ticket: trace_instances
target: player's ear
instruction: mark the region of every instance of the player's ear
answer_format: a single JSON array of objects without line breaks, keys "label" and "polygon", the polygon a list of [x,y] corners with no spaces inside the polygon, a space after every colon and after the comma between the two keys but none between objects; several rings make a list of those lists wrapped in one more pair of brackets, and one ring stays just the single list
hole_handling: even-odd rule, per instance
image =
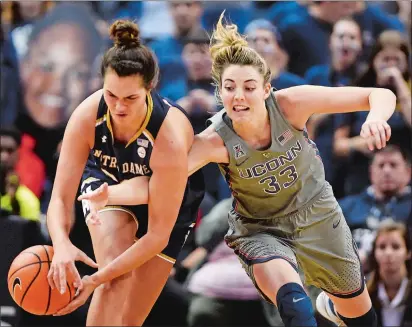
[{"label": "player's ear", "polygon": [[271,84],[269,82],[265,84],[264,89],[264,99],[266,100],[270,95],[271,88]]}]

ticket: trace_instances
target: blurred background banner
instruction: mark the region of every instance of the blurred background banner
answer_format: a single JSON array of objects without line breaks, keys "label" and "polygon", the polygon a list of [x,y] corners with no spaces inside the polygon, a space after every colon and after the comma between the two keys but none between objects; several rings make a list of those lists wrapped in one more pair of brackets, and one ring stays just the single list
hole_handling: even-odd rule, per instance
[{"label": "blurred background banner", "polygon": [[[206,120],[222,108],[215,97],[215,87],[212,83],[209,38],[221,12],[226,9],[225,17],[239,26],[239,30],[266,61],[272,73],[271,83],[276,90],[301,85],[383,87],[391,89],[397,96],[397,109],[388,122],[392,129],[392,137],[387,148],[377,153],[369,151],[359,133],[367,112],[333,115],[313,115],[307,123],[308,136],[317,144],[325,169],[326,178],[332,185],[361,254],[365,272],[383,325],[412,325],[412,290],[410,257],[402,257],[399,249],[411,250],[410,239],[399,225],[388,227],[389,223],[399,223],[408,230],[412,229],[411,160],[411,4],[409,0],[383,1],[197,1],[44,1],[1,1],[1,82],[0,141],[1,159],[0,174],[1,208],[0,231],[1,265],[0,302],[2,323],[17,326],[46,325],[85,326],[88,303],[71,315],[60,317],[37,317],[21,311],[16,307],[8,293],[6,282],[8,269],[14,257],[25,248],[37,244],[50,244],[45,218],[53,184],[64,131],[71,114],[80,103],[104,84],[99,70],[103,54],[111,45],[108,28],[115,19],[133,19],[139,26],[144,43],[155,53],[160,67],[160,80],[156,90],[163,96],[176,102],[186,110],[196,134],[204,129]],[[195,230],[186,242],[174,271],[145,325],[150,326],[220,326],[224,325],[263,326],[282,326],[277,309],[261,301],[234,254],[222,242],[227,229],[227,212],[231,202],[231,194],[216,165],[210,164],[204,168],[207,192],[201,208]],[[92,245],[79,202],[73,205],[71,239],[74,244],[93,257]],[[399,263],[393,274],[386,271],[385,261],[379,250],[386,245],[386,234],[397,233]],[[401,299],[386,298],[377,284]],[[320,290],[307,286],[308,292],[314,300]],[[79,263],[81,275],[89,274],[91,269]],[[396,276],[400,281],[396,285],[387,283]],[[330,325],[317,316],[320,327]],[[165,313],[174,311],[173,317]]]}]

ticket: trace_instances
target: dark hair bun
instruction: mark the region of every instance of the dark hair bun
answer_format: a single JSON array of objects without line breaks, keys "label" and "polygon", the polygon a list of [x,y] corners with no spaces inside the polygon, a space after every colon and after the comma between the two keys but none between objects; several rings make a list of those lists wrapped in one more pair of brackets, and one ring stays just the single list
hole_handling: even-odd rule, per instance
[{"label": "dark hair bun", "polygon": [[116,20],[110,27],[109,34],[110,32],[110,38],[114,40],[115,46],[122,47],[122,46],[129,47],[140,47],[140,40],[139,36],[140,32],[137,25],[131,21],[125,20]]}]

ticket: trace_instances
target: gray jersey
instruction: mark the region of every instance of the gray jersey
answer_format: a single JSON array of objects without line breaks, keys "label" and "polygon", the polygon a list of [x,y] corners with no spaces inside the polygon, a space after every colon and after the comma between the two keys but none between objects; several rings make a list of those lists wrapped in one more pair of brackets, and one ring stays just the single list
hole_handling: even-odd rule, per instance
[{"label": "gray jersey", "polygon": [[231,122],[224,109],[209,120],[213,124],[216,131],[223,140],[229,154],[229,164],[219,164],[220,169],[230,188],[234,197],[233,209],[240,215],[248,218],[267,219],[279,217],[287,215],[300,209],[313,198],[320,193],[325,184],[324,168],[317,148],[314,142],[310,140],[306,130],[302,131],[295,129],[284,117],[277,103],[273,91],[266,101],[266,107],[269,112],[272,142],[269,148],[265,150],[257,150],[247,145],[245,141],[237,135],[233,129]]}]

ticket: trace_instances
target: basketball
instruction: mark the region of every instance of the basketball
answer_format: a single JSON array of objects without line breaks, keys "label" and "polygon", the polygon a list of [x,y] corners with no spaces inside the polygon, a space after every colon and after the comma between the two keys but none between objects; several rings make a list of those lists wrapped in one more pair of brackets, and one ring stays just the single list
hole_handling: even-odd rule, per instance
[{"label": "basketball", "polygon": [[51,289],[48,283],[47,276],[51,263],[53,255],[53,247],[46,245],[37,245],[24,250],[13,260],[8,273],[8,288],[11,296],[18,306],[30,313],[37,315],[50,315],[55,313],[59,310],[67,305],[73,298],[76,293],[71,281],[67,283],[66,293],[61,294],[57,288]]}]

